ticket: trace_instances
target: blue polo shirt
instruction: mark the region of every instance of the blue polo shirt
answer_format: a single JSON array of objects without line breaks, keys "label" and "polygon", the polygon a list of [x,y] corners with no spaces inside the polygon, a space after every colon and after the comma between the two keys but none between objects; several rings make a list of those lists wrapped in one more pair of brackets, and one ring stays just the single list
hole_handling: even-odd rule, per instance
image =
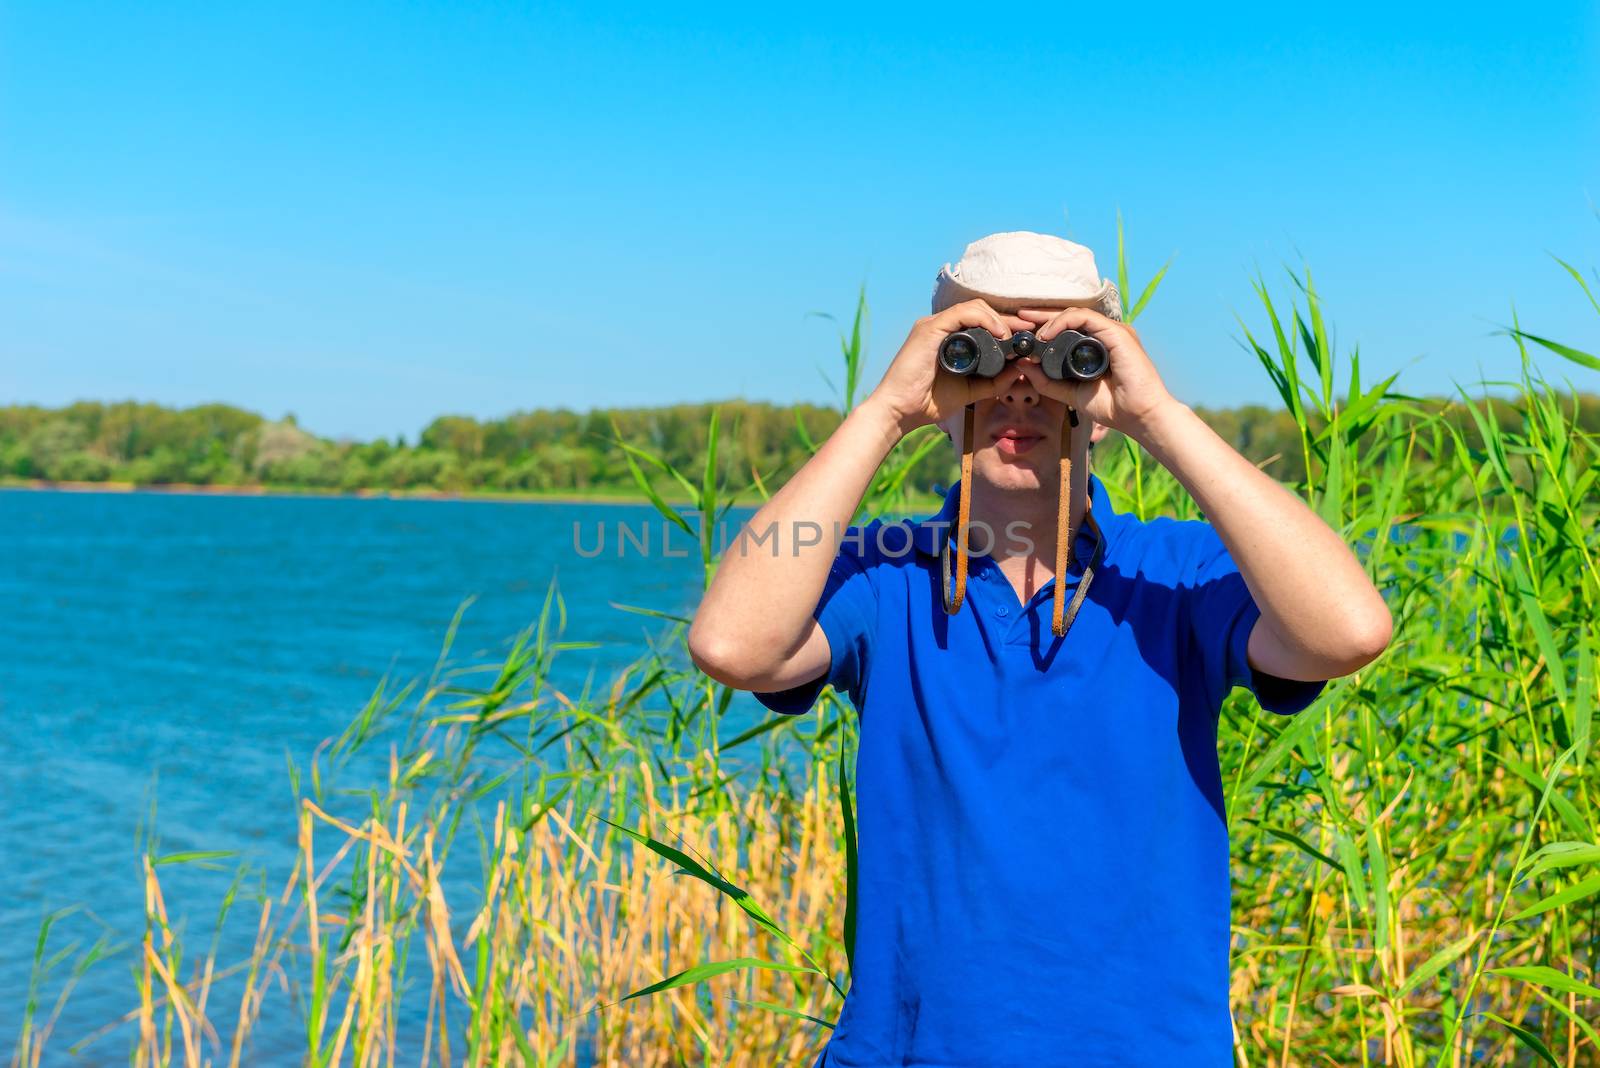
[{"label": "blue polo shirt", "polygon": [[966,602],[954,617],[943,611],[938,553],[956,513],[958,483],[937,514],[920,523],[875,521],[848,532],[814,614],[828,639],[832,660],[825,678],[757,699],[776,712],[804,713],[828,683],[849,696],[860,717],[856,773],[859,873],[854,975],[840,1017],[815,1068],[973,1068],[1060,1065],[1227,1066],[1233,1062],[1229,1002],[1230,856],[1215,736],[1221,704],[1233,686],[1249,688],[1265,709],[1289,715],[1309,706],[1326,684],[1279,679],[1251,669],[1245,649],[1260,610],[1213,526],[1202,520],[1149,519],[1113,511],[1098,475],[1089,475],[1091,524],[1081,527],[1065,580],[1072,597],[1093,558],[1086,594],[1064,638],[1051,634],[1052,581],[1023,604],[990,556],[971,557]]}]

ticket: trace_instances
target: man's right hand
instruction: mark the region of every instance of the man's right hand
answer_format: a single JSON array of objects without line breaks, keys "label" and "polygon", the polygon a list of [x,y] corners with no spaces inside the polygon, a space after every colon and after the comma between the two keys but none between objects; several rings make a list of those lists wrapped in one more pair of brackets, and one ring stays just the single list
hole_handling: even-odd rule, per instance
[{"label": "man's right hand", "polygon": [[983,299],[972,299],[918,320],[868,401],[884,409],[903,435],[919,427],[943,421],[949,415],[978,400],[997,395],[1013,376],[1002,374],[990,379],[952,374],[938,366],[938,349],[947,335],[968,327],[983,327],[1002,340],[1009,338],[1013,332],[1033,329],[1034,323],[1015,315],[998,313]]}]

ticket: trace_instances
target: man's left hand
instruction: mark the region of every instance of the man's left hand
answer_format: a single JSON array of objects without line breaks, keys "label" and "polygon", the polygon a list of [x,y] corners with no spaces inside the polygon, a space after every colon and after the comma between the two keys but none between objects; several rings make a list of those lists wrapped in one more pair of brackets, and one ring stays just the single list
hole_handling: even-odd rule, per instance
[{"label": "man's left hand", "polygon": [[1093,420],[1138,439],[1148,419],[1172,400],[1134,329],[1090,308],[1076,307],[1056,310],[1020,309],[1014,314],[1036,324],[1034,332],[1041,341],[1048,342],[1069,328],[1096,338],[1108,349],[1109,369],[1098,379],[1087,382],[1071,379],[1056,380],[1048,377],[1035,357],[1013,359],[1009,364],[1022,372],[1039,394],[1070,405]]}]

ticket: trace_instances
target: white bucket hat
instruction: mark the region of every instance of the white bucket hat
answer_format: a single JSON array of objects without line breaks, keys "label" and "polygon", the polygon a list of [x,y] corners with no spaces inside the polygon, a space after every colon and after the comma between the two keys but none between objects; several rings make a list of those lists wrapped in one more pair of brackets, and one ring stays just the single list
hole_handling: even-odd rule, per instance
[{"label": "white bucket hat", "polygon": [[959,263],[945,265],[938,274],[931,304],[935,313],[967,299],[982,298],[1000,311],[1013,311],[1021,307],[1091,307],[1119,322],[1123,316],[1117,286],[1099,275],[1091,249],[1057,236],[1025,231],[995,233],[968,244]]}]

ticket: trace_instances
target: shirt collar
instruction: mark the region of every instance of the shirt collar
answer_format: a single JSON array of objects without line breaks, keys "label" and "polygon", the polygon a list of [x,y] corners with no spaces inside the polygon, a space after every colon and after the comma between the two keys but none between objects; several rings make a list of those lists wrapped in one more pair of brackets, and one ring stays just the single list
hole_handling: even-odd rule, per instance
[{"label": "shirt collar", "polygon": [[[932,515],[916,523],[912,528],[912,541],[918,552],[938,558],[946,535],[955,524],[958,515],[961,483],[958,478],[947,491],[942,506]],[[1113,509],[1107,491],[1098,476],[1091,471],[1087,477],[1090,512],[1108,549],[1122,514]],[[1092,543],[1093,535],[1081,526],[1078,535],[1080,543]],[[1074,545],[1074,556],[1078,555],[1079,545]],[[1003,536],[1003,528],[995,533]]]}]

